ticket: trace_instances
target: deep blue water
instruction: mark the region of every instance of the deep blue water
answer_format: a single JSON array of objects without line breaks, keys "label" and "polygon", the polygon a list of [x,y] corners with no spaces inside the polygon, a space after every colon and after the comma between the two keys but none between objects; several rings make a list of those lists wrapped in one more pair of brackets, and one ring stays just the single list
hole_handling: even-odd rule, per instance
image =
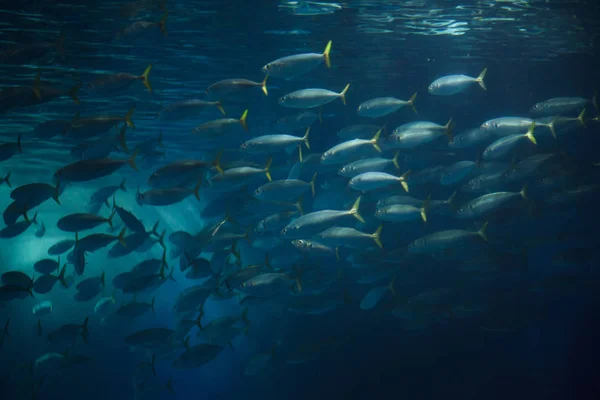
[{"label": "deep blue water", "polygon": [[[196,233],[210,222],[202,212],[212,198],[209,187],[201,187],[200,202],[192,197],[179,204],[163,208],[135,204],[136,188],[147,189],[147,177],[160,166],[179,159],[213,159],[220,148],[205,148],[190,132],[195,125],[222,117],[216,109],[205,110],[193,121],[165,122],[156,115],[172,102],[203,97],[207,86],[226,77],[262,81],[261,67],[279,56],[321,51],[332,40],[332,69],[322,66],[294,80],[268,78],[268,97],[256,89],[244,97],[222,101],[228,117],[237,118],[249,109],[245,139],[272,133],[278,119],[296,112],[276,104],[285,93],[310,87],[340,91],[350,82],[346,106],[338,99],[322,108],[323,121],[311,125],[310,153],[321,153],[342,141],[335,134],[348,124],[371,123],[386,126],[388,130],[417,119],[444,123],[452,117],[456,134],[479,126],[486,120],[503,116],[528,116],[532,104],[552,97],[577,96],[589,99],[600,86],[599,74],[597,10],[595,2],[478,2],[476,6],[452,1],[350,1],[338,4],[208,1],[104,3],[32,1],[1,5],[1,49],[35,43],[55,41],[64,34],[63,52],[53,47],[42,57],[11,65],[0,61],[0,89],[32,86],[38,71],[42,81],[65,90],[82,81],[78,105],[67,96],[39,105],[16,107],[2,97],[1,142],[14,142],[21,133],[23,152],[0,163],[0,177],[10,172],[12,188],[32,182],[51,182],[55,170],[78,159],[69,152],[76,143],[67,135],[46,139],[36,138],[32,130],[43,121],[101,114],[124,115],[133,105],[135,129],[126,130],[129,146],[163,135],[164,158],[139,157],[139,173],[125,167],[104,180],[70,185],[61,196],[60,206],[50,200],[32,210],[48,229],[42,239],[34,236],[35,226],[13,239],[0,239],[0,273],[16,270],[32,275],[34,261],[44,258],[50,245],[73,236],[55,228],[57,220],[67,214],[83,211],[93,190],[127,179],[127,192],[117,192],[117,204],[131,210],[149,228],[159,220],[159,231]],[[155,315],[104,323],[94,315],[94,303],[113,292],[110,279],[145,259],[163,255],[158,245],[147,252],[109,260],[104,249],[88,256],[84,278],[106,273],[107,283],[101,295],[89,302],[74,302],[75,289],[54,288],[50,293],[0,304],[0,325],[10,318],[10,337],[5,334],[0,353],[0,388],[3,399],[31,398],[31,390],[41,383],[35,399],[227,399],[232,398],[353,399],[374,397],[492,399],[592,399],[600,397],[598,382],[598,271],[588,267],[597,264],[598,192],[551,207],[545,201],[575,188],[598,183],[600,133],[594,105],[587,104],[586,127],[577,126],[554,139],[548,134],[539,135],[537,146],[518,154],[519,160],[536,153],[554,153],[549,171],[570,173],[568,181],[549,194],[535,188],[543,174],[528,177],[534,200],[525,205],[494,213],[489,218],[489,245],[495,253],[495,271],[460,272],[458,268],[469,260],[407,259],[395,252],[422,235],[453,228],[477,230],[483,220],[460,222],[451,217],[429,218],[428,223],[383,224],[383,254],[396,256],[388,267],[404,266],[395,275],[397,296],[386,295],[376,309],[364,311],[357,305],[370,288],[389,283],[389,278],[370,285],[356,283],[344,263],[345,279],[338,284],[351,299],[321,317],[288,313],[286,300],[275,299],[264,307],[250,306],[248,335],[241,334],[216,359],[197,369],[175,370],[171,364],[175,355],[156,361],[156,378],[148,376],[143,390],[131,383],[136,367],[150,356],[132,351],[123,343],[123,337],[146,327],[174,327],[178,320],[172,309],[181,291],[192,284],[179,269],[179,258],[168,260],[178,284],[168,281],[155,292],[137,296],[147,302],[156,296]],[[18,368],[50,351],[65,351],[45,340],[48,333],[66,323],[80,323],[89,315],[89,345],[79,341],[71,351],[91,358],[87,363],[32,377]],[[485,312],[460,318],[443,304],[435,323],[415,327],[390,311],[425,290],[451,287],[459,293],[457,303]],[[346,209],[356,196],[335,173],[319,173],[315,200],[305,195],[305,209]],[[407,99],[417,91],[417,116],[407,108],[374,122],[356,115],[358,104],[382,95]],[[475,86],[452,98],[427,94],[428,83],[441,76],[455,74],[477,75],[487,66],[486,92]],[[150,63],[152,92],[136,81],[123,93],[96,94],[85,85],[102,74],[125,72],[140,75]],[[443,146],[401,153],[430,166],[478,158],[483,147],[452,152]],[[455,190],[461,203],[475,195],[438,185],[414,185],[411,197],[445,199]],[[239,314],[241,308],[234,299],[220,301],[212,297],[204,307],[206,319]],[[166,37],[155,26],[134,37],[118,38],[119,32],[136,21],[159,21],[167,7]],[[550,262],[558,250],[591,248],[592,258],[564,267]],[[297,159],[296,151],[273,154],[273,179],[285,179]],[[243,373],[251,359],[275,346],[275,355],[261,373],[250,376]],[[318,264],[314,259],[294,259],[292,250],[282,250],[278,262],[286,271]],[[53,313],[42,318],[43,334],[38,336],[32,306],[43,300],[53,301]],[[261,263],[265,252],[239,240],[243,265]],[[221,159],[227,163],[241,159],[263,165],[267,156],[246,156],[228,150]],[[298,365],[287,362],[306,345],[315,357]],[[0,209],[10,205],[10,187],[0,185]],[[360,229],[371,234],[380,223],[371,218]],[[555,277],[550,290],[538,292],[536,284]],[[117,293],[117,306],[133,297]],[[116,150],[109,157],[123,160],[128,155]],[[502,190],[519,191],[521,184],[508,184]],[[366,202],[364,215],[374,212],[374,204]],[[171,376],[175,395],[164,388]],[[240,209],[246,198],[234,203]]]}]

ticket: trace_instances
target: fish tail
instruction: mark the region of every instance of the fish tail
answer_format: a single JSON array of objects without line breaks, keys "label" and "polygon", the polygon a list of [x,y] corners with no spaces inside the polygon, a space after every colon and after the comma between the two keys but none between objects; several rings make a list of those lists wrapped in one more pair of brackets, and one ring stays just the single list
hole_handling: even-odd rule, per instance
[{"label": "fish tail", "polygon": [[266,176],[269,181],[272,181],[270,170],[272,162],[272,157],[269,157],[265,166],[264,171]]},{"label": "fish tail", "polygon": [[246,109],[240,118],[240,120],[239,120],[244,130],[248,131],[247,118],[248,110]]},{"label": "fish tail", "polygon": [[124,239],[126,231],[126,230],[125,226],[120,232],[117,238],[117,239],[121,244],[121,245],[125,247],[127,246],[125,241]]},{"label": "fish tail", "polygon": [[584,108],[578,116],[577,119],[581,124],[583,127],[587,128],[587,127],[585,123],[584,117],[586,110],[586,108]]},{"label": "fish tail", "polygon": [[164,15],[158,23],[159,28],[164,37],[168,36],[168,33],[166,27],[166,23],[168,15],[168,11],[165,11]]},{"label": "fish tail", "polygon": [[63,286],[64,288],[68,288],[68,286],[65,280],[65,276],[67,264],[65,263],[62,268],[58,277],[58,278],[60,282]]},{"label": "fish tail", "polygon": [[298,152],[299,162],[302,163],[303,161],[303,156],[302,147],[300,143],[298,146]]},{"label": "fish tail", "polygon": [[300,276],[297,276],[294,278],[296,287],[297,293],[301,293],[302,291],[302,285]]},{"label": "fish tail", "polygon": [[130,151],[129,150],[126,143],[126,129],[127,125],[125,124],[124,124],[119,133],[118,139],[119,143],[119,144],[124,151],[128,153]]},{"label": "fish tail", "polygon": [[453,140],[453,132],[452,132],[454,127],[453,118],[450,118],[444,127],[446,136],[448,137],[449,142],[452,142]]},{"label": "fish tail", "polygon": [[536,124],[534,120],[531,125],[527,133],[526,132],[526,136],[533,144],[537,145],[537,141],[534,135],[533,134]]},{"label": "fish tail", "polygon": [[372,235],[372,237],[375,242],[379,248],[383,248],[383,246],[381,240],[381,233],[383,226],[383,224],[382,223]]},{"label": "fish tail", "polygon": [[58,51],[63,57],[64,55],[64,44],[66,36],[64,32],[61,32],[58,38],[57,39],[55,44]]},{"label": "fish tail", "polygon": [[322,124],[323,122],[322,111],[323,107],[321,106],[319,109],[319,113],[318,115],[319,119],[319,123]]},{"label": "fish tail", "polygon": [[397,168],[395,169],[400,169],[398,161],[400,152],[398,150],[394,155],[392,161],[393,165]]},{"label": "fish tail", "polygon": [[[167,269],[169,268],[167,264],[166,257],[166,247],[163,247],[163,253],[161,261],[162,262],[161,267],[166,267]],[[163,237],[165,232],[166,234],[166,232],[167,231],[163,232]]]},{"label": "fish tail", "polygon": [[379,139],[382,131],[380,128],[375,134],[373,137],[370,142],[371,142],[373,146],[378,152],[382,152],[382,151],[379,145]]},{"label": "fish tail", "polygon": [[488,241],[488,237],[486,232],[488,225],[488,221],[486,221],[477,233],[480,236],[487,242]]},{"label": "fish tail", "polygon": [[111,229],[112,231],[113,227],[113,221],[112,221],[114,216],[116,212],[116,209],[113,209],[112,213],[110,215],[107,219],[106,221]]},{"label": "fish tail", "polygon": [[36,97],[40,100],[41,100],[40,80],[40,72],[38,71],[36,75],[33,88],[33,92]]},{"label": "fish tail", "polygon": [[152,69],[153,64],[149,64],[141,76],[142,80],[142,82],[144,85],[148,90],[148,91],[152,92],[152,88],[151,84],[149,80],[149,75]]},{"label": "fish tail", "polygon": [[150,234],[152,234],[158,237],[160,236],[158,232],[157,231],[158,226],[160,221],[157,221],[153,226],[151,230]]},{"label": "fish tail", "polygon": [[135,162],[135,160],[138,154],[139,150],[136,150],[132,155],[127,161],[127,162],[134,170],[139,172],[139,170]]},{"label": "fish tail", "polygon": [[17,146],[19,153],[22,153],[23,152],[21,144],[22,134],[19,134],[17,140]]},{"label": "fish tail", "polygon": [[135,126],[131,118],[132,115],[135,110],[135,106],[132,106],[127,113],[124,118],[125,120],[127,125],[135,129]]},{"label": "fish tail", "polygon": [[307,129],[305,134],[302,139],[304,143],[308,150],[309,148],[310,150],[310,145],[308,137],[309,137],[310,129],[310,125]]},{"label": "fish tail", "polygon": [[156,354],[153,354],[152,357],[150,366],[151,366],[152,373],[155,378],[157,376],[156,372],[155,367]]},{"label": "fish tail", "polygon": [[223,153],[223,150],[220,150],[215,158],[214,162],[213,160],[213,165],[218,172],[222,174],[223,174],[224,171],[221,165],[220,164],[220,160]]},{"label": "fish tail", "polygon": [[9,332],[10,321],[10,317],[6,322],[3,331],[3,336],[11,336]]},{"label": "fish tail", "polygon": [[428,198],[424,201],[422,206],[420,210],[420,215],[422,220],[426,223],[427,221],[427,215],[429,208],[431,198],[431,194],[429,194]]},{"label": "fish tail", "polygon": [[315,172],[313,176],[313,177],[310,182],[310,186],[313,198],[315,195],[315,184],[317,176],[317,172]]},{"label": "fish tail", "polygon": [[330,52],[331,50],[332,45],[332,41],[330,39],[327,44],[323,53],[323,57],[327,68],[331,68]]},{"label": "fish tail", "polygon": [[119,186],[120,189],[126,192],[127,190],[125,185],[126,181],[126,179],[123,179],[120,185]]},{"label": "fish tail", "polygon": [[154,315],[155,313],[155,297],[153,297],[150,305],[151,306],[151,310]]},{"label": "fish tail", "polygon": [[262,82],[260,84],[261,89],[265,96],[268,96],[268,92],[267,85],[268,75],[266,75]]},{"label": "fish tail", "polygon": [[348,83],[339,95],[340,98],[344,105],[346,105],[346,94],[350,86]]},{"label": "fish tail", "polygon": [[393,293],[391,294],[396,295],[397,293],[394,287],[395,282],[396,280],[396,276],[394,276],[391,281],[389,285],[388,284],[388,289]]},{"label": "fish tail", "polygon": [[222,104],[221,100],[217,100],[215,103],[215,107],[223,114],[221,115],[226,115],[226,113],[222,105]]},{"label": "fish tail", "polygon": [[242,311],[242,312],[240,317],[246,326],[247,327],[249,328],[250,324],[250,322],[247,316],[248,312],[248,307],[245,307]]},{"label": "fish tail", "polygon": [[[158,136],[157,141],[157,145],[162,148],[164,148],[165,147],[163,141],[163,132],[161,131]],[[164,152],[163,154],[163,159],[164,157]]]},{"label": "fish tail", "polygon": [[173,275],[174,273],[174,267],[169,274],[168,279],[172,281],[176,284],[177,284],[177,282],[174,277]]},{"label": "fish tail", "polygon": [[294,204],[294,205],[298,211],[299,211],[301,215],[304,215],[303,204],[303,196],[301,195],[298,199]]},{"label": "fish tail", "polygon": [[358,220],[363,223],[365,223],[364,219],[363,218],[360,214],[359,212],[359,208],[361,200],[361,196],[359,196],[354,203],[352,207],[349,211],[349,213],[355,217]]},{"label": "fish tail", "polygon": [[194,189],[193,188],[193,193],[195,197],[199,202],[200,200],[200,196],[199,191],[201,187],[202,183],[202,178],[200,178],[197,183]]},{"label": "fish tail", "polygon": [[519,192],[521,196],[524,200],[529,200],[528,189],[528,183],[525,183],[522,188],[520,192]]},{"label": "fish tail", "polygon": [[595,90],[594,94],[592,98],[592,103],[598,112],[599,109],[597,99],[598,94],[598,90]]},{"label": "fish tail", "polygon": [[408,193],[409,191],[408,182],[407,184],[406,178],[411,174],[411,170],[408,170],[408,171],[401,175],[399,178],[400,183],[404,190]]},{"label": "fish tail", "polygon": [[54,189],[54,193],[52,197],[55,202],[59,205],[61,205],[60,198],[59,200],[60,192],[60,181],[57,181],[56,185]]},{"label": "fish tail", "polygon": [[69,89],[69,95],[74,102],[75,104],[79,105],[80,103],[80,99],[78,98],[78,94],[79,90],[82,85],[82,83],[80,83],[76,85]]},{"label": "fish tail", "polygon": [[339,247],[340,246],[336,246],[335,251],[336,260],[339,262],[340,260],[341,262]]},{"label": "fish tail", "polygon": [[111,295],[111,302],[114,304],[116,304],[116,297],[117,289],[115,289],[117,288],[113,289],[113,291]]},{"label": "fish tail", "polygon": [[[171,375],[166,385],[165,386],[166,389],[173,394],[175,394],[175,392],[172,385],[172,377]],[[188,346],[189,348],[189,345]]]},{"label": "fish tail", "polygon": [[265,265],[268,269],[273,270],[273,268],[270,262],[269,256],[267,251],[266,253],[265,251]]},{"label": "fish tail", "polygon": [[447,204],[455,211],[457,211],[457,207],[455,201],[458,191],[457,193],[456,189],[446,201]]},{"label": "fish tail", "polygon": [[6,176],[0,181],[0,185],[2,183],[6,183],[9,188],[12,188],[12,186],[10,182],[10,177],[12,172],[8,172]]},{"label": "fish tail", "polygon": [[487,91],[487,88],[485,84],[484,79],[486,75],[487,71],[487,67],[483,69],[483,70],[476,79],[476,81],[480,86],[483,90]]},{"label": "fish tail", "polygon": [[82,334],[85,344],[88,344],[88,338],[89,332],[88,327],[89,317],[86,317],[82,326]]},{"label": "fish tail", "polygon": [[101,286],[104,287],[105,285],[105,271],[103,271],[101,275]]},{"label": "fish tail", "polygon": [[555,124],[559,117],[560,116],[557,116],[547,125],[550,130],[552,135],[555,138],[553,139],[557,139],[557,135],[555,129]]},{"label": "fish tail", "polygon": [[415,100],[417,96],[417,92],[415,92],[408,101],[407,104],[409,104],[416,115],[418,113],[414,105]]}]

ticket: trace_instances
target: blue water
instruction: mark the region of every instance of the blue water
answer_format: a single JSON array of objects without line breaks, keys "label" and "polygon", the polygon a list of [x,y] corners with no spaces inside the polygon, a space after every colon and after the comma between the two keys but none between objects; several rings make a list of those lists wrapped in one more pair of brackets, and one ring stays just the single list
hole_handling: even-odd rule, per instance
[{"label": "blue water", "polygon": [[[73,236],[55,228],[60,216],[82,211],[95,189],[127,180],[127,192],[116,192],[117,204],[132,211],[149,228],[159,220],[159,231],[196,233],[209,223],[201,212],[211,199],[208,186],[201,189],[200,202],[192,197],[179,204],[162,208],[138,205],[135,200],[136,189],[146,190],[148,176],[165,163],[183,159],[213,160],[218,148],[206,150],[190,132],[195,125],[222,117],[216,108],[205,110],[194,121],[166,122],[156,117],[164,107],[176,101],[203,97],[207,86],[226,77],[262,81],[261,66],[282,56],[320,51],[332,40],[332,69],[322,66],[295,80],[269,78],[267,97],[258,88],[242,99],[222,100],[228,117],[237,118],[248,108],[248,138],[273,133],[277,120],[296,111],[279,106],[276,99],[295,90],[311,87],[340,91],[350,82],[346,106],[339,99],[321,108],[323,120],[311,126],[311,153],[323,152],[342,141],[335,135],[342,127],[359,123],[385,124],[389,132],[401,124],[419,119],[445,124],[452,117],[456,134],[481,125],[485,120],[503,116],[527,116],[532,104],[552,97],[579,96],[590,99],[599,86],[598,17],[595,2],[529,1],[463,3],[455,1],[349,1],[345,3],[206,1],[142,1],[134,3],[31,1],[0,5],[0,49],[32,43],[53,42],[64,34],[63,52],[53,47],[43,57],[14,65],[0,63],[0,88],[32,86],[38,71],[43,82],[66,89],[83,82],[77,105],[67,95],[40,105],[21,107],[1,103],[0,142],[14,142],[21,133],[23,152],[0,163],[0,177],[10,172],[12,188],[31,182],[51,182],[55,170],[78,159],[69,152],[74,144],[68,136],[40,140],[31,133],[38,124],[51,119],[71,120],[75,115],[123,115],[134,105],[134,129],[126,130],[129,146],[163,135],[164,158],[139,157],[140,173],[126,167],[104,180],[70,185],[61,196],[61,206],[49,200],[33,210],[48,229],[42,238],[35,237],[36,226],[15,238],[0,240],[0,273],[16,270],[32,275],[34,262],[45,257],[50,245]],[[368,289],[389,283],[389,279],[365,286],[346,278],[341,285],[351,299],[323,316],[297,315],[286,311],[283,301],[274,301],[265,307],[250,307],[248,335],[239,335],[216,359],[197,369],[173,370],[172,357],[156,361],[156,378],[147,375],[142,389],[133,380],[140,362],[149,362],[150,353],[131,351],[122,338],[145,327],[174,327],[178,320],[172,309],[181,291],[192,285],[179,270],[179,258],[167,260],[178,283],[167,281],[155,293],[138,296],[144,302],[156,297],[155,315],[103,323],[92,310],[97,300],[112,293],[111,279],[144,259],[163,256],[160,246],[122,258],[108,259],[104,249],[88,256],[84,278],[106,272],[107,284],[100,296],[89,302],[74,302],[75,289],[56,286],[51,293],[0,304],[0,329],[10,317],[10,336],[5,335],[0,352],[0,399],[31,399],[31,390],[41,383],[34,399],[277,399],[450,398],[473,399],[598,399],[598,271],[581,265],[557,266],[550,261],[558,250],[582,247],[597,250],[598,190],[590,196],[547,209],[538,192],[532,208],[496,212],[489,221],[490,246],[506,257],[496,259],[497,272],[470,275],[458,272],[459,262],[432,259],[406,260],[397,255],[396,295],[387,294],[377,308],[364,312],[358,305]],[[533,152],[557,154],[554,164],[576,177],[555,192],[598,183],[600,133],[594,105],[587,105],[587,128],[578,127],[556,140],[544,134]],[[458,289],[462,305],[486,308],[484,315],[458,317],[443,310],[434,324],[417,326],[390,313],[399,303],[426,290],[447,287]],[[89,316],[89,345],[78,341],[72,351],[92,360],[33,380],[20,367],[50,351],[65,351],[47,342],[47,334],[65,323],[81,323]],[[420,236],[445,229],[477,230],[480,225],[444,217],[406,226],[385,224],[382,237],[385,254],[392,254]],[[325,173],[318,177],[315,200],[305,194],[305,209],[346,209],[349,192],[340,176]],[[137,81],[123,93],[96,94],[85,86],[101,74],[126,72],[138,75],[151,63],[152,93]],[[359,103],[382,95],[407,99],[417,91],[416,116],[407,108],[373,122],[355,115]],[[427,94],[427,86],[438,77],[451,74],[477,75],[487,66],[486,92],[475,85],[457,96],[439,97]],[[212,297],[204,306],[206,320],[241,313],[236,298],[221,300]],[[167,8],[166,37],[157,27],[120,39],[119,32],[136,21],[159,21]],[[298,155],[294,152],[274,154],[274,179],[285,179]],[[410,194],[419,198],[447,199],[454,188],[415,185]],[[243,374],[251,359],[275,346],[275,355],[262,372],[251,376]],[[43,336],[38,336],[32,307],[43,300],[53,301],[53,313],[42,318]],[[244,266],[262,262],[264,254],[241,239],[239,245]],[[313,265],[314,261],[281,251],[284,267]],[[309,347],[313,358],[297,365],[288,363],[299,350]],[[427,167],[440,163],[448,148],[427,153]],[[482,147],[457,152],[456,160],[476,160]],[[10,187],[0,184],[0,209],[10,204]],[[535,291],[536,283],[555,276],[553,290]],[[266,156],[253,156],[244,159],[263,166]],[[379,223],[369,219],[363,230],[372,233]],[[229,151],[222,158],[229,163],[242,157]],[[117,293],[117,306],[132,299]],[[425,153],[407,151],[418,163]],[[109,157],[123,159],[126,155],[115,150]],[[522,258],[514,256],[522,246],[527,249]],[[164,387],[171,377],[174,394]],[[461,202],[474,196],[460,192]],[[365,206],[365,215],[373,211],[373,204]],[[597,252],[588,263],[597,265]]]}]

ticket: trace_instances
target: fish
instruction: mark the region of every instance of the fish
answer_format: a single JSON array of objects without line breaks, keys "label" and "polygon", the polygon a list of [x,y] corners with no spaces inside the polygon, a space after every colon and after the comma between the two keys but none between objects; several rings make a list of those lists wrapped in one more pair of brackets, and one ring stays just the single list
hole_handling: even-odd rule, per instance
[{"label": "fish", "polygon": [[110,175],[122,167],[127,164],[136,171],[139,171],[135,163],[136,153],[134,153],[128,160],[121,160],[105,158],[101,159],[83,160],[72,163],[58,169],[53,176],[53,181],[56,185],[64,183],[83,182],[90,181]]},{"label": "fish", "polygon": [[526,183],[520,192],[499,192],[491,193],[475,198],[459,208],[456,213],[456,218],[467,218],[471,219],[484,217],[515,199],[521,198],[528,201],[528,186]]},{"label": "fish", "polygon": [[345,106],[346,104],[346,94],[351,84],[347,84],[342,91],[338,93],[325,89],[312,88],[299,90],[285,95],[278,99],[278,102],[281,106],[289,108],[308,109],[325,105],[339,98]]},{"label": "fish", "polygon": [[220,111],[222,115],[227,115],[220,100],[214,101],[210,101],[198,99],[190,99],[173,103],[164,108],[159,112],[158,117],[164,121],[179,121],[189,119],[199,118],[202,111],[210,107],[215,107]]},{"label": "fish", "polygon": [[524,141],[527,140],[537,146],[537,140],[533,134],[536,125],[533,121],[527,133],[521,134],[516,134],[502,137],[486,147],[482,154],[482,159],[486,161],[499,159],[505,157],[510,156],[518,145]]},{"label": "fish", "polygon": [[389,284],[385,286],[380,286],[372,289],[361,299],[360,306],[361,310],[369,310],[377,306],[386,294],[390,291],[393,295],[397,295],[396,291],[394,287],[396,277],[394,276]]},{"label": "fish", "polygon": [[538,102],[531,107],[530,113],[535,116],[552,116],[568,114],[571,112],[578,112],[584,109],[591,102],[596,104],[597,93],[592,99],[592,100],[580,97],[557,97]]},{"label": "fish", "polygon": [[326,45],[324,52],[320,54],[316,53],[306,53],[283,57],[268,63],[261,68],[261,70],[265,75],[285,79],[292,79],[304,75],[318,67],[324,63],[329,68],[331,68],[330,53],[332,45],[332,41],[329,41]]},{"label": "fish", "polygon": [[185,351],[178,356],[172,363],[172,367],[176,369],[189,369],[198,368],[216,358],[221,353],[225,346],[221,346],[209,344],[199,344],[192,347],[187,347]]},{"label": "fish", "polygon": [[370,140],[362,139],[354,139],[340,143],[341,144],[336,145],[325,152],[321,157],[321,164],[342,164],[359,159],[373,149],[378,152],[382,151],[379,145],[379,138],[381,134],[381,130],[380,128]]},{"label": "fish", "polygon": [[227,97],[233,94],[237,94],[242,93],[252,88],[259,87],[265,96],[268,96],[267,82],[268,76],[267,74],[261,83],[242,78],[235,78],[222,80],[212,84],[206,89],[206,93],[209,97],[216,98],[222,98]]},{"label": "fish", "polygon": [[383,117],[391,114],[406,106],[410,106],[416,115],[417,112],[414,103],[418,93],[414,93],[407,101],[402,100],[392,97],[387,97],[375,98],[362,103],[357,107],[357,114],[362,117],[377,118]]},{"label": "fish", "polygon": [[475,78],[465,75],[450,75],[441,77],[432,82],[428,87],[428,92],[433,95],[442,96],[447,96],[456,94],[464,91],[473,84],[477,83],[483,90],[488,91],[484,81],[487,72],[487,68],[484,68],[477,78]]},{"label": "fish", "polygon": [[87,88],[92,91],[101,94],[113,94],[128,88],[136,81],[141,81],[148,91],[152,93],[152,87],[149,79],[149,75],[152,69],[152,64],[150,63],[141,75],[135,75],[128,73],[107,74],[94,80],[87,84]]},{"label": "fish", "polygon": [[398,177],[384,172],[366,172],[358,175],[350,179],[348,186],[352,189],[360,191],[363,193],[370,191],[387,187],[393,184],[399,183],[406,192],[410,191],[406,179],[410,175],[411,171],[410,170]]},{"label": "fish", "polygon": [[32,309],[32,313],[39,318],[45,316],[49,315],[53,311],[53,307],[52,302],[48,301],[43,301],[43,302],[36,304]]},{"label": "fish", "polygon": [[199,181],[194,189],[190,189],[182,187],[160,188],[156,188],[141,192],[138,187],[136,198],[138,205],[167,206],[179,203],[188,197],[193,194],[198,201],[200,200],[199,190],[201,186],[201,181]]},{"label": "fish", "polygon": [[260,136],[249,140],[241,144],[240,147],[243,151],[252,154],[261,154],[270,153],[286,149],[292,146],[303,144],[310,150],[310,146],[308,138],[310,131],[310,127],[308,127],[304,136],[302,137],[298,137],[290,135],[277,134]]},{"label": "fish", "polygon": [[51,332],[46,338],[51,342],[69,342],[74,343],[77,337],[82,336],[84,343],[88,344],[88,338],[89,334],[88,327],[89,317],[86,317],[82,325],[74,324],[66,324],[61,326],[57,329]]},{"label": "fish", "polygon": [[22,135],[18,135],[16,143],[6,143],[0,144],[0,162],[5,161],[11,158],[18,153],[23,153],[21,143],[21,139]]},{"label": "fish", "polygon": [[71,232],[73,233],[92,229],[104,223],[108,224],[112,228],[112,219],[117,211],[113,211],[111,215],[107,218],[93,214],[85,213],[80,213],[70,214],[60,218],[57,223],[57,228],[64,232]]},{"label": "fish", "polygon": [[239,119],[229,118],[223,118],[207,122],[197,126],[192,130],[192,134],[208,139],[213,139],[236,133],[240,127],[247,132],[248,126],[246,122],[248,111],[246,109]]},{"label": "fish", "polygon": [[315,238],[321,243],[335,247],[341,246],[342,247],[357,249],[363,249],[365,246],[365,239],[373,240],[379,248],[383,248],[383,245],[381,241],[381,232],[383,227],[381,224],[374,233],[369,234],[359,231],[353,228],[343,227],[332,227],[325,230],[316,235]]}]

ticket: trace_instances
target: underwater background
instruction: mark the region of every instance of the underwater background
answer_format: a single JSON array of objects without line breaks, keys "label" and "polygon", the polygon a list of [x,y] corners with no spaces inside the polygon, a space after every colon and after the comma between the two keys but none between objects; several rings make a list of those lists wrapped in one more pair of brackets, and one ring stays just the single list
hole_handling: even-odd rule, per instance
[{"label": "underwater background", "polygon": [[[296,1],[142,1],[134,2],[39,1],[3,2],[0,8],[0,179],[0,210],[5,210],[0,237],[0,274],[18,270],[33,279],[21,288],[7,277],[0,299],[0,330],[10,321],[0,337],[0,399],[227,399],[231,398],[348,399],[371,397],[493,399],[594,399],[600,397],[598,329],[600,275],[598,251],[600,130],[595,92],[600,87],[599,8],[594,1],[350,1],[339,3]],[[549,155],[541,168],[482,191],[466,190],[469,180],[489,173],[479,165],[484,150],[493,140],[467,148],[453,148],[444,134],[432,145],[400,150],[400,168],[386,171],[399,176],[410,170],[408,195],[399,184],[372,197],[362,192],[361,214],[367,222],[345,219],[343,224],[372,234],[381,224],[374,216],[377,201],[391,194],[446,200],[456,190],[457,209],[403,223],[382,222],[382,250],[371,241],[363,246],[329,245],[337,254],[324,259],[300,252],[277,232],[271,244],[256,230],[258,220],[280,210],[272,204],[249,217],[253,190],[267,182],[262,168],[272,156],[272,181],[289,179],[302,163],[296,144],[267,155],[246,154],[239,145],[249,139],[281,132],[302,138],[310,124],[310,148],[302,148],[304,160],[317,153],[317,165],[294,177],[308,184],[317,170],[313,191],[303,193],[303,212],[350,209],[360,192],[348,187],[348,179],[334,169],[318,166],[320,154],[349,139],[337,133],[351,124],[374,124],[382,127],[382,147],[400,124],[418,120],[435,121],[442,129],[450,119],[454,138],[495,118],[511,116],[530,117],[533,104],[558,97],[584,98],[581,108],[559,111],[535,126],[537,145],[525,142],[501,160],[503,178],[520,162],[536,154]],[[47,252],[51,246],[76,236],[57,227],[57,221],[70,214],[87,212],[108,218],[115,203],[144,224],[144,249],[113,258],[104,247],[85,254],[83,274],[67,250],[60,255],[58,270],[66,263],[66,278],[44,294],[36,291],[36,261],[59,256]],[[212,267],[206,281],[214,285],[190,313],[177,313],[182,292],[200,282],[186,277],[186,252],[173,234],[189,238],[208,230],[211,240],[228,216],[226,235],[217,245],[197,251]],[[197,177],[172,185],[187,189],[187,198],[167,206],[144,205],[140,193],[151,188],[147,178],[160,167],[179,160],[202,160],[208,164]],[[195,321],[201,308],[204,325],[222,316],[241,316],[233,337],[220,345],[219,354],[192,368],[179,368],[174,360],[199,342]],[[307,126],[288,128],[281,118],[303,111],[281,105],[280,97],[305,88],[326,88],[338,96],[332,102],[311,109],[315,116]],[[486,240],[414,258],[406,250],[418,238],[452,228],[477,233],[487,227]],[[299,77],[269,77],[263,94],[263,65],[286,56],[322,52],[331,40],[330,69],[323,62]],[[262,263],[271,258],[261,273],[281,273],[292,281],[272,296],[255,296],[241,283],[230,285],[229,276],[248,266]],[[56,171],[79,160],[129,160],[134,157],[137,171],[127,165],[96,180],[62,182]],[[530,196],[478,218],[455,219],[454,211],[481,194],[505,191],[518,194],[526,183]],[[151,258],[158,260],[156,287],[125,293],[112,282],[116,276]],[[378,119],[357,115],[357,107],[366,100],[388,96],[408,100],[414,92],[417,115],[408,106]],[[486,68],[485,91],[476,83],[452,97],[427,93],[430,83],[443,76],[462,73],[474,79]],[[421,182],[417,171],[446,167],[460,160],[473,161],[473,172],[449,186],[439,185],[439,178]],[[171,332],[160,346],[133,346],[123,339],[146,328],[168,328],[178,333],[182,321],[193,321],[180,338]],[[194,127],[223,118],[239,119],[247,109],[247,130],[224,131],[208,141]],[[232,77],[254,81],[240,96],[212,97],[205,93],[211,84]],[[245,164],[259,171],[242,183],[218,182],[215,158],[225,170]],[[26,192],[16,212],[11,190],[32,183],[55,185],[57,190],[36,203],[37,192]],[[312,282],[325,280],[335,293],[315,300],[301,307],[289,298],[310,292]],[[226,116],[212,103],[184,115],[169,116],[170,106],[189,99],[219,100]],[[99,120],[93,120],[79,138],[72,134],[81,119],[91,116],[119,116],[104,131],[92,132]],[[77,294],[77,282],[106,274],[96,294],[83,300]],[[154,304],[140,316],[112,317],[117,308],[138,301]],[[87,317],[86,334],[78,328],[59,345],[47,336],[66,324],[82,324]],[[111,224],[92,231],[116,236],[128,224],[118,212]],[[101,77],[126,72],[124,88],[104,88]],[[375,307],[365,310],[361,302],[371,291],[387,287],[395,276],[390,291],[381,291]],[[94,207],[90,198],[98,189],[113,185],[116,191]],[[101,317],[94,311],[98,301],[105,297],[115,309]],[[43,301],[51,302],[51,311],[41,317],[31,310]],[[58,353],[59,361],[42,369],[41,356]],[[412,307],[421,293],[434,293],[408,313],[394,311]],[[216,274],[214,256],[225,251],[227,260]],[[38,127],[49,121],[64,121],[46,132]],[[22,222],[25,230],[14,235],[7,227]],[[556,138],[542,124],[556,121]],[[382,157],[392,158],[395,152],[385,148]],[[166,269],[159,238],[163,234]],[[376,151],[356,158],[381,156]]]}]

